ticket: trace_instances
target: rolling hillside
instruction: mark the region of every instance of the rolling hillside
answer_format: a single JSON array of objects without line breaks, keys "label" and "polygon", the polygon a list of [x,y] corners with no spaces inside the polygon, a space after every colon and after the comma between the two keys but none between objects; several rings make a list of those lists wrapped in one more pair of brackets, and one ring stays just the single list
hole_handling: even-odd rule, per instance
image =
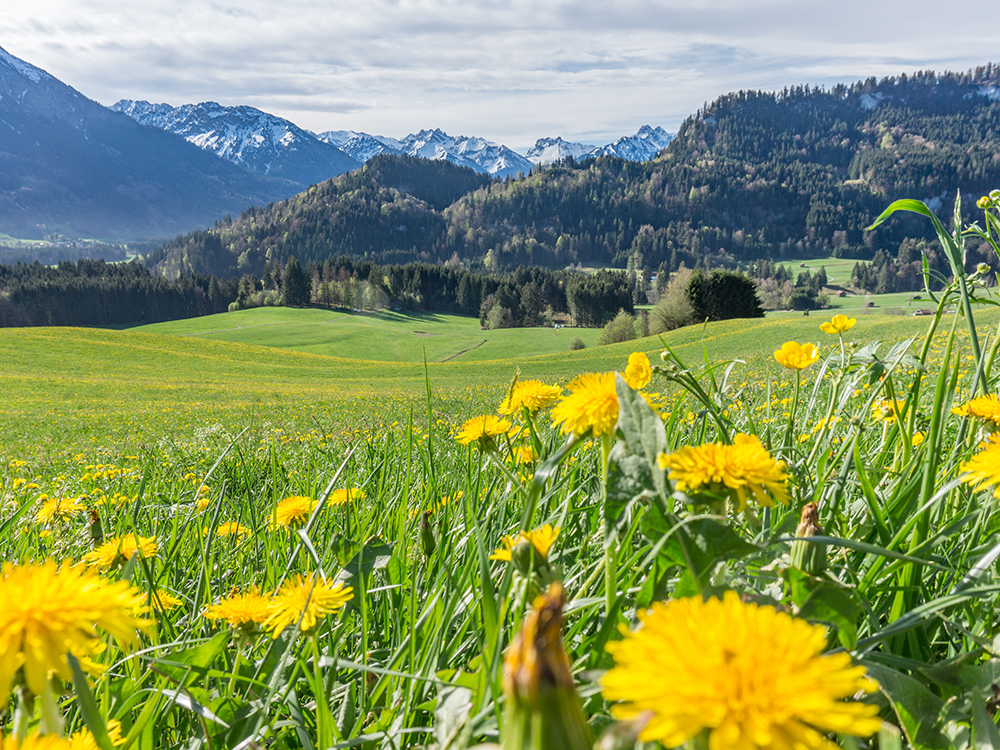
[{"label": "rolling hillside", "polygon": [[[205,429],[238,430],[248,425],[270,425],[289,434],[312,430],[344,438],[411,417],[426,425],[426,375],[431,387],[431,407],[441,419],[444,433],[475,412],[494,411],[513,375],[565,383],[580,373],[623,368],[631,351],[646,351],[655,363],[663,344],[656,338],[573,352],[427,364],[426,371],[421,356],[402,363],[352,359],[200,337],[97,329],[33,328],[0,330],[0,355],[5,363],[0,379],[5,398],[0,405],[0,452],[15,454],[19,446],[40,445],[43,451],[67,451],[94,438],[130,443],[170,434],[173,441],[195,440]],[[772,352],[786,340],[815,341],[827,352],[836,341],[819,332],[816,316],[752,321],[729,321],[678,330],[663,338],[692,366],[700,365],[706,352],[716,364],[739,360],[730,383],[789,383],[787,373],[771,359]],[[900,340],[926,331],[926,321],[919,318],[864,316],[853,331],[865,339]],[[380,337],[370,334],[370,346],[391,346],[398,333],[387,324]],[[1000,313],[978,313],[982,331],[996,326]],[[243,329],[266,335],[267,326]]]}]

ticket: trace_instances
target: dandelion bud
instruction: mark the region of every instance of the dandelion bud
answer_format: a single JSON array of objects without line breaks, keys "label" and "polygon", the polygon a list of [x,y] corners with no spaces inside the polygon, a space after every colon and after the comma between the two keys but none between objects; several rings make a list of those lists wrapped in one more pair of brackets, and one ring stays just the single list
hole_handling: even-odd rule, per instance
[{"label": "dandelion bud", "polygon": [[523,537],[511,548],[511,560],[518,572],[525,576],[529,576],[532,570],[537,570],[547,564],[546,557],[538,552],[533,543],[528,539]]},{"label": "dandelion bud", "polygon": [[434,552],[436,545],[434,534],[430,521],[433,511],[428,510],[424,512],[420,530],[420,541],[422,550],[427,558],[431,557]]},{"label": "dandelion bud", "polygon": [[505,656],[503,682],[506,706],[502,737],[503,750],[593,750],[593,739],[574,686],[569,660],[564,649],[561,631],[561,618],[565,599],[561,583],[555,582],[549,586],[548,591],[536,599],[532,610],[526,617],[520,633],[513,640]]},{"label": "dandelion bud", "polygon": [[790,556],[792,566],[810,575],[818,575],[825,570],[827,561],[825,546],[806,541],[810,537],[823,535],[823,530],[818,521],[818,507],[816,503],[810,502],[803,507],[800,522],[796,530],[797,541],[793,542]]},{"label": "dandelion bud", "polygon": [[990,207],[992,202],[988,196],[983,196],[977,200],[977,207],[984,210]]}]

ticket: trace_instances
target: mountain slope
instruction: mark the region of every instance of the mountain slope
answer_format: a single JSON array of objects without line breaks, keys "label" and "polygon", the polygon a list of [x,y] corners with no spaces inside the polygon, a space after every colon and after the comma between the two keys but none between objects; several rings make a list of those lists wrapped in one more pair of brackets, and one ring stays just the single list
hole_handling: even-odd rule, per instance
[{"label": "mountain slope", "polygon": [[250,204],[271,202],[295,191],[289,182],[260,176],[219,159],[164,131],[143,126],[90,100],[42,70],[0,50],[0,232],[18,237],[39,237],[55,234],[122,240],[171,235],[213,222],[221,215],[240,211]]},{"label": "mountain slope", "polygon": [[191,143],[220,157],[258,173],[293,181],[305,186],[322,181],[359,167],[361,163],[339,149],[286,120],[247,106],[225,107],[213,102],[172,107],[166,104],[154,104],[144,101],[121,100],[110,108],[127,115],[138,122],[177,134]]},{"label": "mountain slope", "polygon": [[[443,262],[454,260],[499,271],[525,265],[565,266],[570,263],[673,270],[681,263],[729,266],[759,258],[843,257],[869,260],[881,254],[900,261],[899,273],[910,273],[922,250],[935,254],[930,223],[903,215],[872,233],[864,231],[891,201],[901,198],[926,199],[948,223],[956,189],[968,197],[963,206],[966,219],[974,219],[975,198],[1000,185],[1000,101],[1000,68],[989,66],[969,73],[874,79],[825,91],[800,87],[775,93],[740,92],[723,96],[687,120],[667,148],[653,161],[632,161],[613,156],[587,157],[574,164],[558,163],[515,180],[474,187],[448,205],[422,203],[420,231],[412,233],[413,222],[399,221],[395,235],[385,217],[407,204],[406,190],[370,189],[353,198],[343,182],[336,211],[358,218],[347,230],[330,225],[310,194],[288,202],[281,215],[248,216],[239,227],[218,234],[225,247],[268,246],[274,256],[318,260],[342,253],[384,262],[418,259]],[[968,258],[997,261],[988,250],[972,245]],[[184,254],[183,240],[171,252]],[[285,227],[296,227],[294,243]]]},{"label": "mountain slope", "polygon": [[664,131],[661,127],[653,128],[647,125],[643,125],[634,136],[623,136],[612,143],[592,150],[588,155],[597,156],[615,156],[632,161],[647,161],[652,159],[670,143],[675,136]]}]

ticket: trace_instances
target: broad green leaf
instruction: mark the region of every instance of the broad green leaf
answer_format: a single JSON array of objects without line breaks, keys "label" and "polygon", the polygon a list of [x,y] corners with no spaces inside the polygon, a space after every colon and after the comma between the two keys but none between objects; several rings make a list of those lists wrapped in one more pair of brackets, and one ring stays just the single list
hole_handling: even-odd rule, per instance
[{"label": "broad green leaf", "polygon": [[192,673],[203,675],[211,665],[225,650],[231,638],[229,630],[223,630],[208,640],[196,646],[170,652],[165,656],[156,660],[156,668],[179,683],[185,680],[188,674]]},{"label": "broad green leaf", "polygon": [[837,628],[838,639],[846,649],[853,650],[857,643],[857,619],[862,609],[847,591],[829,582],[823,581],[810,594],[799,610],[799,616],[808,620],[829,623]]},{"label": "broad green leaf", "polygon": [[878,682],[882,689],[892,700],[905,725],[908,734],[919,747],[931,748],[935,750],[949,750],[951,744],[938,725],[938,718],[946,709],[945,702],[914,678],[875,662],[862,661],[870,676]]},{"label": "broad green leaf", "polygon": [[367,576],[374,570],[387,567],[392,556],[393,545],[385,543],[379,537],[375,536],[366,542],[364,546],[353,556],[336,577],[334,582],[348,584],[360,574]]}]

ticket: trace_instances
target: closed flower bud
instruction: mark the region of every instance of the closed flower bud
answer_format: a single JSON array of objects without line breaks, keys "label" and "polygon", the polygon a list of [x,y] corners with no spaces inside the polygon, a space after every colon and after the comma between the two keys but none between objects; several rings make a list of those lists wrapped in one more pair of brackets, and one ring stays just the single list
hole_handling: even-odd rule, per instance
[{"label": "closed flower bud", "polygon": [[509,750],[593,750],[593,739],[574,686],[569,660],[564,649],[561,631],[561,620],[565,599],[561,583],[555,582],[549,586],[548,591],[536,599],[532,610],[525,618],[521,631],[513,640],[505,656],[503,680],[506,706],[502,737],[502,748]]},{"label": "closed flower bud", "polygon": [[818,521],[818,506],[813,502],[809,502],[803,508],[800,522],[796,530],[797,539],[793,542],[790,555],[792,567],[796,568],[810,575],[818,575],[825,570],[827,561],[825,545],[813,543],[805,540],[810,537],[823,535],[823,530]]},{"label": "closed flower bud", "polygon": [[420,530],[420,544],[425,556],[429,558],[435,552],[436,542],[432,526],[430,521],[433,511],[428,510],[424,512]]},{"label": "closed flower bud", "polygon": [[985,209],[989,208],[992,202],[988,196],[983,196],[977,200],[977,207],[981,209]]}]

